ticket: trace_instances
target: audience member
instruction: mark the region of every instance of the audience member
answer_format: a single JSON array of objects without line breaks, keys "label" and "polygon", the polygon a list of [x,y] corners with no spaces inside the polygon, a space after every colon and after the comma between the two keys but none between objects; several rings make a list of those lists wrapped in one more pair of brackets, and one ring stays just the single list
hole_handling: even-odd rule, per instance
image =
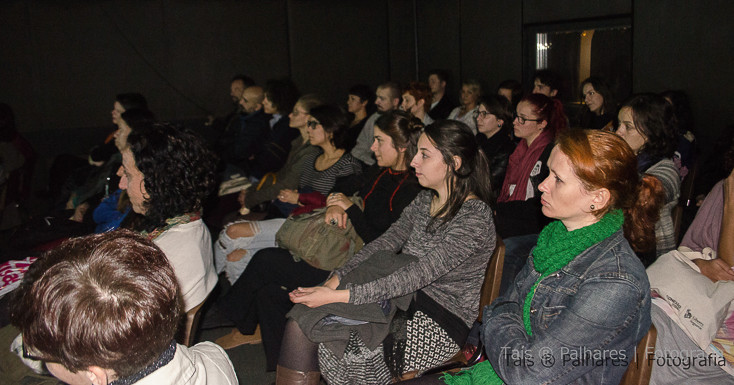
[{"label": "audience member", "polygon": [[428,80],[428,84],[431,90],[432,97],[432,101],[430,105],[429,114],[433,120],[446,119],[454,108],[455,104],[446,94],[447,81],[449,76],[447,71],[438,69],[436,69],[429,72]]},{"label": "audience member", "polygon": [[[672,210],[678,202],[680,191],[680,178],[672,158],[678,142],[675,118],[672,107],[663,97],[653,94],[640,94],[633,96],[622,104],[618,116],[619,124],[616,133],[626,141],[637,156],[639,172],[653,176],[661,182],[665,192],[665,204],[660,211],[660,218],[655,225],[656,239],[656,248],[655,257],[675,249],[676,245],[672,215]],[[647,267],[655,258],[652,253],[640,255]]]},{"label": "audience member", "polygon": [[181,289],[185,312],[202,303],[217,282],[212,251],[212,243],[208,229],[200,218],[200,211],[203,203],[214,187],[216,160],[200,138],[167,124],[156,124],[149,129],[131,132],[127,139],[128,147],[122,151],[122,165],[118,171],[121,189],[126,190],[132,209],[138,216],[128,215],[122,227],[129,227],[140,232],[162,249],[173,267]]},{"label": "audience member", "polygon": [[296,103],[289,117],[290,126],[299,130],[300,135],[291,144],[291,150],[283,167],[276,172],[271,182],[267,180],[260,184],[255,184],[239,193],[238,201],[241,206],[249,209],[262,203],[274,201],[282,189],[296,189],[301,175],[306,166],[306,160],[318,152],[318,148],[310,143],[307,123],[310,117],[310,110],[323,104],[316,95],[310,94],[301,97]]},{"label": "audience member", "polygon": [[429,125],[434,121],[428,113],[430,107],[431,97],[431,89],[425,83],[415,82],[410,82],[402,94],[402,102],[400,106],[400,109],[408,112],[420,120],[425,125]]},{"label": "audience member", "polygon": [[[371,148],[376,153],[377,163],[368,169],[357,195],[363,199],[364,211],[347,197],[349,190],[330,194],[327,202],[328,208],[325,215],[326,224],[345,229],[348,221],[353,226],[358,236],[366,243],[373,241],[388,229],[421,190],[410,167],[409,163],[416,151],[416,142],[423,126],[420,122],[405,112],[392,111],[382,115],[375,124],[375,139]],[[280,351],[287,313],[293,307],[286,293],[301,286],[311,286],[323,282],[330,273],[321,267],[313,266],[303,260],[295,261],[289,250],[282,248],[266,248],[257,253],[229,292],[218,303],[218,309],[238,326],[228,335],[216,341],[226,350],[261,338],[255,333],[258,323],[267,361],[267,370],[275,370]]]},{"label": "audience member", "polygon": [[[444,120],[427,126],[418,141],[418,151],[411,163],[422,186],[430,190],[421,192],[400,217],[383,235],[367,245],[341,268],[336,270],[323,286],[296,289],[290,293],[291,301],[309,307],[297,306],[291,311],[284,338],[276,374],[276,384],[319,384],[319,369],[328,383],[385,384],[407,372],[424,369],[443,362],[457,353],[477,315],[481,283],[495,244],[494,229],[489,201],[491,194],[486,157],[478,147],[471,130],[464,123]],[[334,318],[334,322],[357,323],[369,303],[382,318],[388,309],[387,300],[391,300],[389,309],[395,313],[396,303],[406,300],[411,305],[400,308],[392,319],[392,325],[383,324],[384,334],[358,333],[359,326],[342,325],[344,332],[337,334],[332,327],[323,328],[324,338],[316,339],[320,328],[310,329],[308,319],[337,308],[351,309],[351,316]],[[402,267],[384,265],[378,261],[381,257],[389,262],[404,260]],[[380,325],[369,323],[365,327],[374,330]],[[371,278],[367,275],[373,268],[376,274]],[[341,343],[324,343],[338,338]]]},{"label": "audience member", "polygon": [[[734,273],[731,268],[734,264],[734,145],[724,156],[724,162],[730,173],[728,177],[718,182],[705,199],[681,243],[679,250],[685,252],[686,257],[696,257],[692,261],[698,268],[702,274],[713,282],[726,281],[734,281]],[[656,356],[709,358],[714,357],[731,368],[732,362],[732,342],[731,323],[733,319],[731,304],[725,318],[717,325],[719,330],[714,337],[710,346],[699,346],[676,321],[677,311],[663,298],[653,298],[652,321],[657,330]],[[697,365],[686,367],[671,365],[657,365],[653,367],[650,383],[657,385],[676,383],[724,384],[732,382],[732,375],[723,370],[723,365]],[[677,282],[682,277],[669,277]],[[704,330],[711,325],[701,325]]]},{"label": "audience member", "polygon": [[521,140],[509,158],[506,174],[496,205],[496,218],[497,231],[504,241],[506,246],[500,294],[504,293],[522,267],[536,242],[539,233],[547,222],[541,211],[542,206],[540,198],[539,184],[548,176],[549,171],[547,161],[553,146],[555,135],[566,128],[561,102],[541,94],[528,94],[518,103],[513,123],[515,136]]},{"label": "audience member", "polygon": [[514,110],[522,96],[522,87],[521,83],[516,80],[512,79],[508,79],[500,83],[497,90],[497,94],[502,96],[506,98],[511,104],[511,109]]},{"label": "audience member", "polygon": [[533,78],[533,86],[532,93],[538,94],[542,94],[550,98],[561,98],[559,93],[563,87],[563,79],[557,72],[545,69],[546,70],[540,70],[536,72]]},{"label": "audience member", "polygon": [[205,126],[211,127],[203,132],[207,141],[215,145],[221,136],[228,131],[233,130],[233,127],[239,125],[240,115],[243,111],[240,102],[244,89],[255,85],[254,80],[248,76],[242,74],[238,74],[233,77],[230,82],[230,95],[232,102],[232,106],[230,112],[223,118],[216,118],[212,115],[209,115]]},{"label": "audience member", "polygon": [[300,176],[298,190],[290,189],[282,189],[278,194],[277,199],[274,203],[281,211],[283,217],[259,221],[239,220],[228,225],[221,231],[219,238],[215,245],[215,254],[218,272],[225,272],[230,282],[234,283],[257,251],[269,247],[275,247],[275,235],[285,221],[286,216],[309,212],[326,204],[326,195],[337,186],[352,184],[354,175],[361,173],[361,164],[345,151],[343,141],[348,123],[347,114],[340,108],[333,105],[323,105],[311,109],[307,123],[309,140],[312,146],[319,147],[319,151],[306,156],[303,163],[303,170]]},{"label": "audience member", "polygon": [[[95,232],[100,233],[116,229],[121,225],[121,223],[131,210],[129,198],[124,190],[118,188],[115,192],[105,191],[105,195],[101,202],[95,207],[87,206],[84,211],[92,210],[92,218],[96,225]],[[155,117],[150,111],[141,109],[132,109],[123,113],[118,120],[118,129],[115,133],[115,145],[121,151],[128,147],[127,138],[133,130],[147,130],[155,121]],[[84,221],[84,213],[79,210],[85,206],[78,206],[74,215],[71,219],[80,222]],[[120,184],[116,179],[115,184]]]},{"label": "audience member", "polygon": [[358,137],[365,125],[368,115],[368,110],[374,110],[372,100],[374,93],[369,86],[359,84],[351,87],[348,92],[347,107],[348,112],[353,115],[352,119],[349,126],[348,134],[345,140],[345,148],[350,152],[356,144]]},{"label": "audience member", "polygon": [[356,145],[351,151],[352,156],[368,166],[374,165],[375,161],[373,153],[369,150],[374,137],[373,130],[376,120],[384,113],[399,108],[402,93],[400,85],[394,82],[386,82],[377,87],[375,103],[378,110],[369,117],[357,139]]},{"label": "audience member", "polygon": [[258,150],[253,156],[249,174],[257,180],[267,173],[279,170],[285,162],[290,151],[290,144],[299,134],[298,130],[289,126],[289,119],[285,114],[291,112],[300,95],[294,83],[288,79],[278,79],[268,81],[264,91],[263,108],[265,113],[271,116],[269,123],[270,131],[259,145]]},{"label": "audience member", "polygon": [[147,240],[127,230],[73,239],[51,251],[32,265],[11,302],[11,321],[22,332],[22,353],[24,357],[45,362],[47,370],[61,381],[72,385],[93,384],[195,384],[212,383],[236,385],[237,377],[229,358],[221,348],[210,342],[203,342],[190,348],[176,343],[174,339],[183,311],[181,295],[173,269],[160,249]]},{"label": "audience member", "polygon": [[510,155],[515,150],[515,144],[510,137],[512,125],[512,114],[510,110],[510,102],[498,95],[489,94],[481,99],[474,114],[476,119],[478,132],[476,137],[479,144],[489,161],[491,184],[494,197],[498,196],[504,180]]},{"label": "audience member", "polygon": [[239,100],[240,107],[236,122],[227,126],[218,139],[214,148],[225,168],[225,179],[234,174],[245,175],[250,169],[249,163],[256,152],[263,139],[270,135],[269,119],[263,110],[264,90],[258,86],[251,86],[244,89]]},{"label": "audience member", "polygon": [[595,130],[572,130],[560,135],[548,161],[551,173],[540,185],[544,215],[557,220],[544,227],[528,262],[505,294],[484,309],[482,334],[487,360],[456,376],[443,378],[447,384],[523,384],[547,382],[568,383],[617,384],[633,361],[636,345],[650,327],[650,286],[643,266],[635,255],[627,239],[653,238],[652,225],[657,209],[650,210],[640,203],[658,181],[648,176],[638,178],[635,155],[623,140],[611,133]]},{"label": "audience member", "polygon": [[476,109],[478,100],[482,93],[480,82],[472,79],[463,82],[462,84],[460,101],[461,105],[452,110],[448,117],[448,119],[460,121],[468,125],[475,135],[477,131],[476,126],[476,122],[474,119],[474,113]]},{"label": "audience member", "polygon": [[614,131],[614,119],[617,113],[617,108],[614,96],[608,84],[601,77],[590,77],[581,82],[581,97],[584,101],[584,105],[579,113],[574,127],[589,129],[600,129],[606,131]]},{"label": "audience member", "polygon": [[669,90],[660,94],[672,105],[677,124],[678,145],[673,158],[678,168],[681,179],[684,179],[687,174],[691,171],[695,160],[695,129],[693,115],[689,100],[687,94],[681,90]]}]

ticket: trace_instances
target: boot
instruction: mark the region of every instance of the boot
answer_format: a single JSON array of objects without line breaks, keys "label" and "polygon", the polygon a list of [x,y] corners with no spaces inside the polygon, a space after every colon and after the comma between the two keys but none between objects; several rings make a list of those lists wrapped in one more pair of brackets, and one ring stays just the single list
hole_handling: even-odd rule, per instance
[{"label": "boot", "polygon": [[276,369],[276,385],[318,385],[320,382],[320,371],[310,371],[306,372],[294,370],[289,368],[278,365]]}]

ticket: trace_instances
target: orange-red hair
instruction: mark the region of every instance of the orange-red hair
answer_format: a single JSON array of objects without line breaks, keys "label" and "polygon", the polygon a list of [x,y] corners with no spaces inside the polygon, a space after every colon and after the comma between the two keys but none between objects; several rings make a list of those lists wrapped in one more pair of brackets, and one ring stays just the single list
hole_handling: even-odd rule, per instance
[{"label": "orange-red hair", "polygon": [[652,250],[655,245],[654,225],[659,219],[659,211],[664,201],[664,190],[659,180],[651,176],[640,177],[637,171],[637,158],[627,143],[615,134],[598,130],[578,130],[574,129],[561,133],[557,138],[556,143],[560,151],[569,157],[574,172],[589,192],[603,187],[610,192],[610,202],[604,207],[597,208],[592,212],[599,218],[612,209],[622,209],[625,214],[625,235],[635,251],[641,252]]}]

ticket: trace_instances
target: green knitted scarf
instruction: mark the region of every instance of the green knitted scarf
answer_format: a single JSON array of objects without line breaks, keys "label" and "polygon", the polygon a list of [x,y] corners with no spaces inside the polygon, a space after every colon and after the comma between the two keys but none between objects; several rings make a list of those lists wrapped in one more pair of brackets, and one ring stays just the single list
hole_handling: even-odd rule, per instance
[{"label": "green knitted scarf", "polygon": [[[624,217],[621,210],[613,210],[608,213],[597,223],[569,232],[560,221],[555,221],[546,226],[540,233],[537,244],[532,253],[534,269],[541,274],[526,296],[523,306],[523,320],[526,332],[532,337],[530,313],[532,299],[541,280],[550,275],[560,270],[585,250],[609,237],[620,229],[623,225]],[[446,374],[442,378],[446,384],[457,385],[496,385],[503,384],[501,378],[497,375],[489,361],[486,360],[475,365],[471,368],[453,375]]]}]

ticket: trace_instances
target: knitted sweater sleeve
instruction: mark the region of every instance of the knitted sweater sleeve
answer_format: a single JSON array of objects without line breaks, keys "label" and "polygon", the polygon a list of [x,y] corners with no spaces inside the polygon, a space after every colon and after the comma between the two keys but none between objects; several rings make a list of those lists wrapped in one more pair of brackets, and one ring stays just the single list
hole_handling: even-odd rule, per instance
[{"label": "knitted sweater sleeve", "polygon": [[[365,284],[357,285],[348,284],[347,287],[350,291],[350,303],[358,304],[373,303],[381,300],[398,297],[426,287],[463,264],[470,259],[482,254],[490,238],[494,237],[494,226],[488,226],[492,221],[489,207],[485,204],[473,204],[466,204],[446,226],[440,229],[440,240],[429,249],[424,250],[424,255],[416,255],[418,260],[407,265],[386,276]],[[420,237],[425,230],[415,231],[414,236]],[[458,291],[470,288],[453,288]]]},{"label": "knitted sweater sleeve", "polygon": [[431,198],[431,194],[426,191],[421,194],[405,209],[400,217],[384,234],[373,241],[367,244],[342,267],[333,272],[341,279],[347,274],[371,256],[375,252],[379,250],[385,250],[395,252],[400,251],[411,233],[418,211],[427,208]]}]

